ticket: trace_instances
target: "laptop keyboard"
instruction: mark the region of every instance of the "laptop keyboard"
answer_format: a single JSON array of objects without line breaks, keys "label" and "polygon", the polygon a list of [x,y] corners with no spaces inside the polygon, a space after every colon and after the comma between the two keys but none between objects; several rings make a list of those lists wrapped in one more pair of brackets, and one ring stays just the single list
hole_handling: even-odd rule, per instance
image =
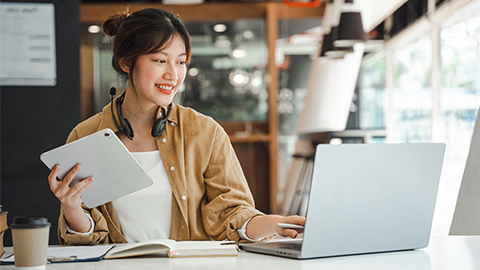
[{"label": "laptop keyboard", "polygon": [[290,243],[288,244],[283,244],[279,246],[280,248],[294,250],[300,251],[301,249],[301,245],[300,243],[294,244],[296,243]]}]

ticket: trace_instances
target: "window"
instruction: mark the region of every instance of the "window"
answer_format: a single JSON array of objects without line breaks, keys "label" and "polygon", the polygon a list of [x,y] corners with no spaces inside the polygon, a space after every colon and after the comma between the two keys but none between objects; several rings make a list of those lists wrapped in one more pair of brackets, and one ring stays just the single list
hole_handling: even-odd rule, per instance
[{"label": "window", "polygon": [[[448,19],[442,11],[431,15],[432,20],[424,19],[414,25],[400,37],[386,41],[387,49],[383,50],[371,57],[366,57],[362,65],[362,70],[359,78],[361,86],[360,97],[362,101],[360,109],[361,116],[360,120],[362,128],[381,127],[383,113],[389,142],[397,143],[410,142],[443,142],[447,144],[438,194],[432,230],[432,235],[448,235],[468,154],[478,110],[480,106],[480,46],[480,1],[476,0],[455,11]],[[440,48],[439,52],[435,56],[435,48]],[[435,85],[431,83],[437,81],[442,83]],[[382,94],[389,93],[386,98]],[[383,92],[382,87],[388,89]],[[387,71],[392,70],[391,74]]]},{"label": "window", "polygon": [[372,129],[384,129],[385,127],[386,100],[385,69],[385,57],[383,51],[369,57],[366,57],[362,64],[359,76],[360,92],[360,107],[359,111],[360,115],[360,128],[365,130]]},{"label": "window", "polygon": [[437,132],[439,133],[437,137],[442,139],[447,144],[441,182],[438,197],[435,217],[438,222],[434,223],[435,234],[448,234],[457,199],[458,192],[461,184],[478,110],[480,103],[480,14],[467,20],[463,15],[461,21],[445,27],[441,31],[441,50],[442,88],[440,93],[441,119],[442,124]]},{"label": "window", "polygon": [[427,35],[424,36],[395,51],[393,56],[394,72],[394,83],[393,102],[394,120],[392,124],[392,133],[393,138],[388,139],[393,142],[426,142],[431,140],[431,121],[432,93],[429,85],[431,65],[431,38]]}]

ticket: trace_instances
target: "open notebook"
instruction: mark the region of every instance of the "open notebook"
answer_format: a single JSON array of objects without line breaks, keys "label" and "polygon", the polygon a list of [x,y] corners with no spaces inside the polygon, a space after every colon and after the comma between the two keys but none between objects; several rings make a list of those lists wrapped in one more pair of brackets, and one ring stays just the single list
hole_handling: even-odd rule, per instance
[{"label": "open notebook", "polygon": [[[65,262],[72,262],[95,261],[106,259],[117,259],[156,254],[163,256],[167,255],[171,258],[190,257],[207,257],[238,256],[238,248],[235,242],[229,241],[176,241],[169,239],[156,239],[135,243],[86,246],[74,246],[48,247],[48,260],[50,263]],[[14,264],[14,254],[9,254],[0,260],[0,264]]]},{"label": "open notebook", "polygon": [[237,256],[238,252],[236,242],[222,241],[176,241],[169,239],[157,239],[133,243],[117,245],[105,255],[104,259],[112,259],[138,256],[162,252],[167,252],[168,257],[201,257],[224,256]]}]

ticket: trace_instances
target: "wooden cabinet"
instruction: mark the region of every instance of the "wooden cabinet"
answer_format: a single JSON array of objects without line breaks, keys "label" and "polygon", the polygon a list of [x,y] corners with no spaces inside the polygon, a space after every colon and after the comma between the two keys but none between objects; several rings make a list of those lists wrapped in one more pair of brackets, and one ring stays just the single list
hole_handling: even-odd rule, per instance
[{"label": "wooden cabinet", "polygon": [[[233,145],[241,163],[257,204],[257,208],[267,213],[277,213],[277,205],[278,153],[278,139],[279,119],[277,111],[278,81],[278,69],[275,64],[275,45],[278,38],[278,19],[296,19],[321,18],[324,11],[324,3],[317,8],[294,8],[288,7],[278,2],[266,2],[264,3],[213,3],[197,5],[163,5],[152,3],[131,3],[127,5],[131,12],[149,7],[160,8],[178,13],[184,21],[211,21],[245,19],[264,19],[266,23],[266,38],[268,50],[268,61],[266,75],[268,97],[268,120],[264,123],[253,123],[257,132],[244,136],[235,135],[237,131],[244,130],[246,123],[220,122],[230,136]],[[81,23],[96,23],[101,22],[114,12],[123,12],[127,6],[116,3],[82,3],[80,11]]]}]

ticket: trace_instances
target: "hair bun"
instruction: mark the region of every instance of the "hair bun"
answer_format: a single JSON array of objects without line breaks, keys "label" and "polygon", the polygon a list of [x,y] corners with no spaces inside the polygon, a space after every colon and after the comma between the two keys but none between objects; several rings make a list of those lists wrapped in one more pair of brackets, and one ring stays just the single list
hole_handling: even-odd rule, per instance
[{"label": "hair bun", "polygon": [[108,36],[112,36],[112,37],[116,35],[123,21],[127,18],[129,14],[125,13],[120,13],[114,14],[110,16],[103,22],[102,27],[104,33]]}]

